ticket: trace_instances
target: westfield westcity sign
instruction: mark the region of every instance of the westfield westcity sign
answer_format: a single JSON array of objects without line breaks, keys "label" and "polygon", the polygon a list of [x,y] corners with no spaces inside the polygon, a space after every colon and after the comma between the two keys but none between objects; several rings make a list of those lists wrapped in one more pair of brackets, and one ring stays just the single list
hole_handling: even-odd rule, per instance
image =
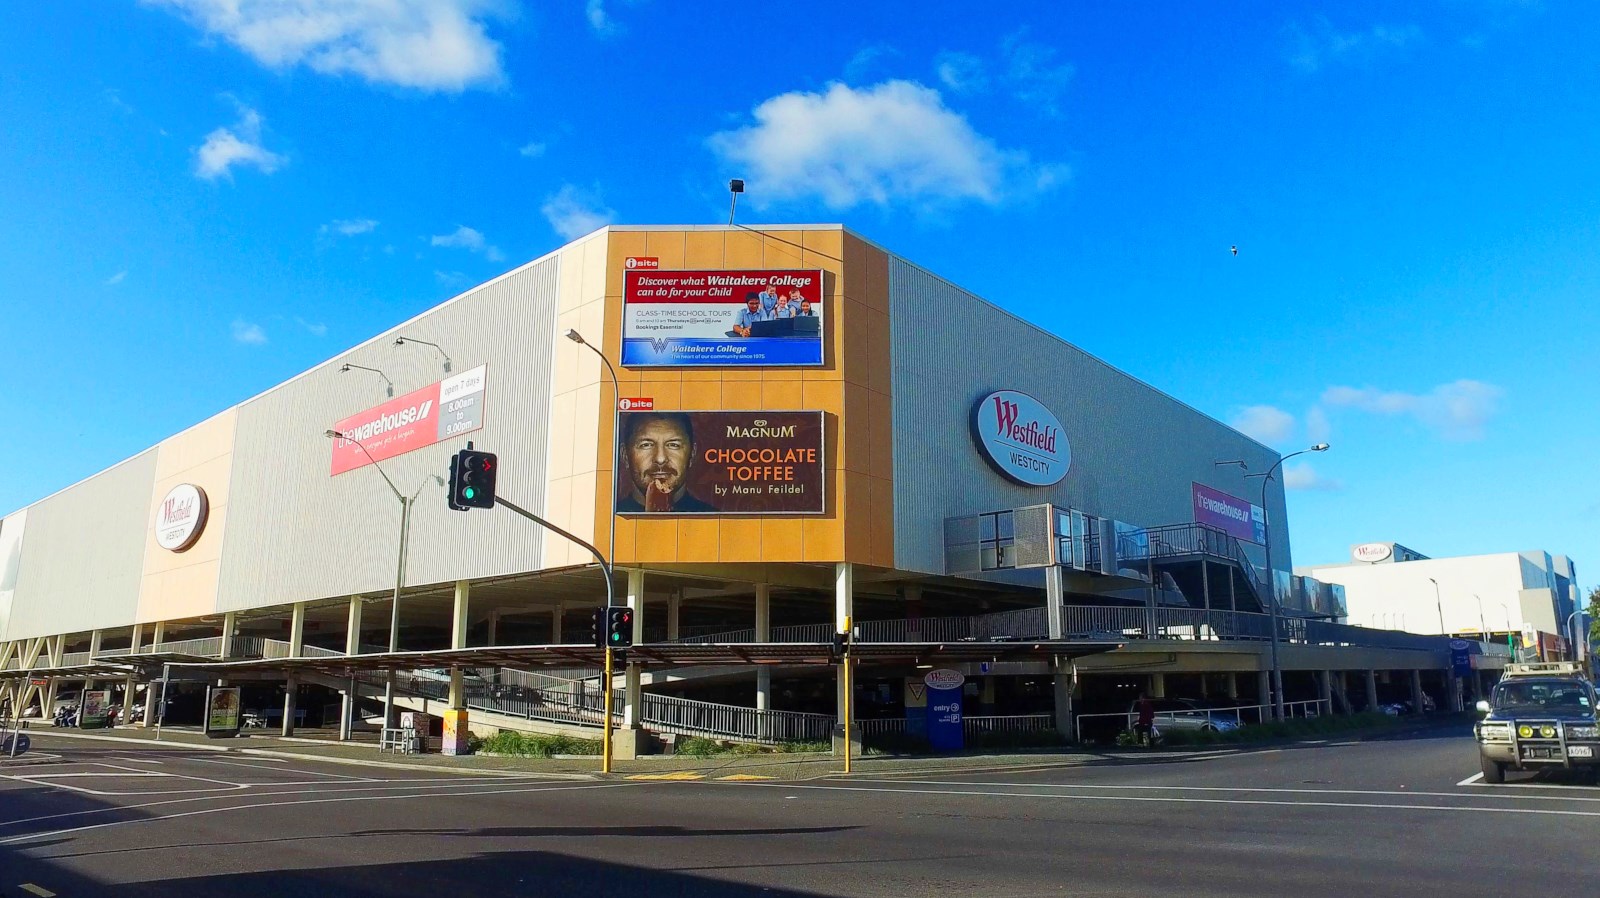
[{"label": "westfield westcity sign", "polygon": [[202,488],[186,483],[175,486],[165,495],[157,506],[153,529],[156,541],[161,548],[174,552],[184,552],[197,541],[204,529],[209,510],[208,499]]},{"label": "westfield westcity sign", "polygon": [[1005,390],[992,393],[980,399],[973,408],[971,424],[974,439],[983,455],[1000,474],[1017,483],[1029,486],[1049,486],[1059,482],[1066,476],[1071,464],[1071,451],[1061,423],[1050,410],[1037,400],[1021,392]]},{"label": "westfield westcity sign", "polygon": [[330,475],[336,475],[437,443],[448,438],[480,429],[482,425],[487,366],[479,366],[342,420],[332,428],[343,437],[334,439]]}]

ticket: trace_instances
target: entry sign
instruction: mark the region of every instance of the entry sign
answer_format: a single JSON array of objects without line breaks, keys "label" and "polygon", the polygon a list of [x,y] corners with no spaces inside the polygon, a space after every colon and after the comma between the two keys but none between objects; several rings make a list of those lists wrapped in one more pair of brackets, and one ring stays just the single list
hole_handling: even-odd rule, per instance
[{"label": "entry sign", "polygon": [[938,669],[929,672],[924,679],[927,689],[926,725],[929,744],[933,751],[961,751],[964,747],[964,727],[962,715],[962,686],[965,678],[958,670]]},{"label": "entry sign", "polygon": [[1454,676],[1459,677],[1470,676],[1472,671],[1471,653],[1472,643],[1465,640],[1452,640],[1450,644],[1452,672]]}]

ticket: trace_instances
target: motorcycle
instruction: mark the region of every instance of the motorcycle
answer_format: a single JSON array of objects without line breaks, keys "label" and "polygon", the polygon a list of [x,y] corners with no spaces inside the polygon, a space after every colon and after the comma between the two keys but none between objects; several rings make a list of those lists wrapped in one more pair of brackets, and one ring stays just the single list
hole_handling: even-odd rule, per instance
[{"label": "motorcycle", "polygon": [[78,724],[78,708],[74,705],[64,705],[57,708],[55,716],[51,726],[69,728],[76,728]]}]

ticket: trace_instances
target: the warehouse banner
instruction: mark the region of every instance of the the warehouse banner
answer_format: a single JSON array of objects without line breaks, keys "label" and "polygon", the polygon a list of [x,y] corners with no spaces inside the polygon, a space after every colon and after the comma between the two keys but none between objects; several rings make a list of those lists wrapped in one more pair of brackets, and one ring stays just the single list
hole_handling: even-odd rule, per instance
[{"label": "the warehouse banner", "polygon": [[685,412],[621,411],[617,496],[617,513],[629,515],[808,514],[824,512],[823,413],[812,411]]},{"label": "the warehouse banner", "polygon": [[1195,521],[1222,529],[1236,538],[1264,545],[1266,539],[1266,521],[1263,509],[1247,501],[1192,481],[1192,497]]},{"label": "the warehouse banner", "polygon": [[391,400],[385,404],[346,418],[334,425],[333,430],[342,436],[335,437],[330,477],[437,443],[482,428],[487,366],[478,367]]},{"label": "the warehouse banner", "polygon": [[668,271],[631,269],[624,272],[622,364],[628,366],[792,366],[824,364],[822,272],[818,270],[752,270]]}]

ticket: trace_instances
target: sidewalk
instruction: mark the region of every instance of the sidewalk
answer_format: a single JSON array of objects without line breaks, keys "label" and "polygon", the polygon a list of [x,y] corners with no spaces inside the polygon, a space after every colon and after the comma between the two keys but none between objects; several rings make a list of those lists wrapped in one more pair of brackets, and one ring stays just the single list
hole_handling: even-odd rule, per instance
[{"label": "sidewalk", "polygon": [[[94,734],[43,728],[29,730],[38,751],[50,739],[248,754],[309,761],[476,776],[518,774],[579,778],[600,778],[599,757],[560,757],[554,758],[380,754],[373,743],[344,743],[256,734],[230,739],[212,739],[192,730],[163,728],[158,743],[155,730],[122,727]],[[1388,738],[1457,725],[1459,721],[1441,719],[1371,730],[1357,730],[1310,738],[1184,748],[1094,748],[958,754],[938,756],[867,756],[853,759],[853,773],[880,776],[967,773],[1026,769],[1181,762],[1303,747],[1311,748],[1375,738]],[[842,760],[825,753],[764,754],[758,755],[729,754],[706,757],[663,755],[613,763],[613,777],[646,779],[751,779],[802,780],[841,775]]]}]

